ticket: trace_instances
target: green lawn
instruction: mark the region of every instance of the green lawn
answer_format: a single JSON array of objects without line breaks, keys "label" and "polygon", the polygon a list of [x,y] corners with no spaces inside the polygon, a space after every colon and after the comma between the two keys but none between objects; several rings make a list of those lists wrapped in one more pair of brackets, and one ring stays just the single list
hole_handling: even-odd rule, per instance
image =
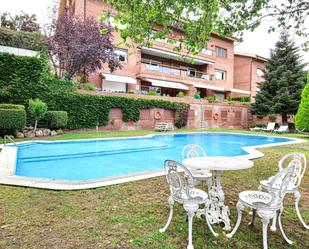
[{"label": "green lawn", "polygon": [[[92,248],[120,249],[133,248],[153,249],[158,248],[186,248],[187,242],[187,224],[184,210],[180,205],[176,205],[174,218],[167,232],[162,234],[157,231],[166,223],[168,212],[167,198],[169,193],[165,177],[156,178],[90,190],[72,191],[53,191],[0,185],[0,249],[30,249],[59,248],[63,249]],[[306,143],[261,149],[265,156],[255,160],[255,165],[251,170],[224,172],[222,182],[226,195],[226,203],[230,205],[233,226],[236,220],[236,210],[237,194],[241,191],[248,189],[256,189],[260,180],[269,177],[277,171],[276,162],[286,153],[296,151],[305,153],[309,161],[309,138],[301,135],[295,136],[308,140]],[[214,248],[262,248],[261,223],[257,217],[255,227],[249,229],[247,225],[251,216],[246,212],[239,230],[232,239],[227,239],[219,226],[214,226],[215,230],[221,233],[217,239],[212,236],[204,220],[194,219],[193,234],[195,249]],[[309,230],[306,231],[298,220],[293,207],[293,200],[289,195],[285,202],[285,208],[283,218],[283,225],[286,230],[286,234],[296,243],[289,247],[282,238],[279,229],[276,233],[269,232],[269,248],[309,248]],[[59,139],[78,139],[85,138],[130,136],[143,135],[153,133],[153,131],[125,131],[121,132],[106,132],[70,133],[48,138],[48,140]],[[309,174],[307,169],[301,188],[302,193],[301,210],[304,219],[309,223]],[[225,129],[216,129],[210,131],[229,131]],[[181,130],[180,132],[199,130]],[[235,132],[248,132],[242,131],[228,130]]]}]

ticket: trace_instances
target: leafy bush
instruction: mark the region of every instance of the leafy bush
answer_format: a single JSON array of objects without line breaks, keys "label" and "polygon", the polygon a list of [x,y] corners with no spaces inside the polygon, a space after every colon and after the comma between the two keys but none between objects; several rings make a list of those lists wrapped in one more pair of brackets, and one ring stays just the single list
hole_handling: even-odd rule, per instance
[{"label": "leafy bush", "polygon": [[149,90],[148,95],[153,95],[153,96],[157,95],[157,92],[154,90]]},{"label": "leafy bush", "polygon": [[0,104],[0,109],[20,109],[25,110],[25,106],[24,105],[10,104]]},{"label": "leafy bush", "polygon": [[302,93],[301,98],[301,102],[299,106],[297,114],[296,113],[295,124],[296,128],[300,130],[309,131],[309,72],[307,75],[307,83]]},{"label": "leafy bush", "polygon": [[65,128],[67,124],[68,120],[68,116],[66,111],[48,111],[45,116],[47,125],[48,128],[53,129]]},{"label": "leafy bush", "polygon": [[276,122],[277,116],[277,114],[271,114],[268,116],[270,121],[272,122]]},{"label": "leafy bush", "polygon": [[251,101],[251,100],[250,96],[234,97],[228,96],[227,101],[230,102],[239,102],[246,103]]},{"label": "leafy bush", "polygon": [[33,118],[35,119],[34,132],[36,131],[38,121],[44,117],[47,111],[47,106],[44,102],[39,99],[35,99],[35,100],[30,99],[28,109]]},{"label": "leafy bush", "polygon": [[15,31],[10,29],[0,28],[0,45],[27,49],[34,50],[38,51],[46,48],[45,42],[42,35],[40,33],[34,32]]},{"label": "leafy bush", "polygon": [[94,91],[95,89],[96,88],[92,85],[90,84],[87,84],[83,85],[83,90]]},{"label": "leafy bush", "polygon": [[25,110],[21,109],[0,109],[0,135],[4,135],[13,134],[16,130],[20,130],[24,128],[26,124],[26,114]]},{"label": "leafy bush", "polygon": [[208,96],[204,98],[206,100],[210,102],[211,103],[218,101],[217,100],[215,95],[211,96]]},{"label": "leafy bush", "polygon": [[252,124],[251,123],[250,128],[260,127],[258,128],[266,128],[266,124]]},{"label": "leafy bush", "polygon": [[180,91],[177,95],[177,97],[184,97],[186,95],[184,93]]},{"label": "leafy bush", "polygon": [[59,79],[52,77],[48,77],[43,80],[43,81],[47,86],[48,90],[54,93],[60,92],[58,93],[65,92],[71,92],[77,89],[77,83],[71,81]]}]

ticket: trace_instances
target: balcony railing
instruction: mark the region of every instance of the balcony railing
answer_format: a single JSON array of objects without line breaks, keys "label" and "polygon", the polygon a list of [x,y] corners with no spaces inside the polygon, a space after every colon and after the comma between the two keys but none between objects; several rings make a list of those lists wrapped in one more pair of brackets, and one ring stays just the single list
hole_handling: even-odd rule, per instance
[{"label": "balcony railing", "polygon": [[153,64],[146,62],[141,62],[142,68],[140,69],[144,70],[143,69],[159,72],[165,74],[167,74],[181,78],[188,78],[186,77],[201,79],[207,80],[211,80],[212,79],[211,75],[207,74],[207,73],[189,69],[187,70],[183,68],[179,68],[173,67],[166,65],[157,64]]}]

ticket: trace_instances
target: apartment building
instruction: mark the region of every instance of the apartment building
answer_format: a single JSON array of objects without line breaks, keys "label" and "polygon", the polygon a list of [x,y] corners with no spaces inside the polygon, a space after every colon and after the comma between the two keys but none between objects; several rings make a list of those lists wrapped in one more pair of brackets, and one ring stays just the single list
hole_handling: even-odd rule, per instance
[{"label": "apartment building", "polygon": [[267,59],[263,57],[257,55],[244,53],[234,53],[234,87],[238,89],[238,93],[234,94],[236,96],[249,96],[254,97],[259,90],[258,83],[263,82],[263,76],[265,68],[265,63]]},{"label": "apartment building", "polygon": [[[244,87],[242,84],[234,85],[234,39],[226,37],[223,38],[213,33],[209,42],[199,55],[188,55],[186,51],[174,52],[174,46],[180,46],[178,39],[182,35],[182,31],[178,29],[174,29],[170,38],[175,40],[175,44],[172,45],[164,40],[155,40],[150,48],[134,44],[130,48],[120,45],[114,49],[122,64],[122,68],[111,73],[106,66],[89,76],[88,81],[95,86],[98,91],[109,92],[133,92],[145,94],[153,93],[164,96],[176,96],[181,92],[188,96],[193,96],[195,92],[199,91],[202,97],[215,95],[220,101],[228,97],[226,96],[238,96],[238,94],[249,94],[251,87]],[[114,13],[112,8],[101,0],[61,0],[60,5],[60,11],[67,7],[71,14],[83,17],[90,16],[97,18],[104,11]],[[119,44],[120,38],[119,33],[114,33],[114,45]],[[192,64],[179,60],[180,56],[184,56],[189,57]],[[154,26],[153,32],[161,28],[158,26]]]}]

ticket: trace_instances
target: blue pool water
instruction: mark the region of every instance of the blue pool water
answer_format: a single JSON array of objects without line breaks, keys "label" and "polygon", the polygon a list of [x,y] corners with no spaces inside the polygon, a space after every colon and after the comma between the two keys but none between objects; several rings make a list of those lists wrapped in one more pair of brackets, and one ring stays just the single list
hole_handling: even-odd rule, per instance
[{"label": "blue pool water", "polygon": [[224,133],[193,133],[189,134],[178,134],[156,135],[149,137],[110,139],[88,140],[63,141],[53,142],[30,142],[19,144],[18,147],[15,175],[62,180],[88,180],[133,173],[143,172],[153,170],[162,169],[164,160],[171,159],[181,162],[181,153],[184,146],[193,143],[201,145],[209,156],[235,156],[248,154],[241,148],[243,147],[285,142],[291,141],[292,139],[263,136],[255,136]]}]

